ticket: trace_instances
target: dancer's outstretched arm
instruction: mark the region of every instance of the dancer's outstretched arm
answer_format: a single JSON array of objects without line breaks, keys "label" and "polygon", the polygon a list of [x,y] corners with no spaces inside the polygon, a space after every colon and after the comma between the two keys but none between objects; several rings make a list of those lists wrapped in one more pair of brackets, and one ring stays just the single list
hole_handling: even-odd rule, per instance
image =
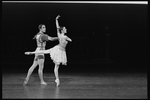
[{"label": "dancer's outstretched arm", "polygon": [[52,41],[57,40],[58,40],[58,37],[52,37]]},{"label": "dancer's outstretched arm", "polygon": [[37,54],[49,54],[49,49],[47,50],[42,50],[31,52],[25,52],[26,55]]},{"label": "dancer's outstretched arm", "polygon": [[67,40],[71,42],[73,41],[68,37],[66,35]]},{"label": "dancer's outstretched arm", "polygon": [[57,40],[58,40],[58,37],[52,37],[48,36],[48,40],[52,41]]}]

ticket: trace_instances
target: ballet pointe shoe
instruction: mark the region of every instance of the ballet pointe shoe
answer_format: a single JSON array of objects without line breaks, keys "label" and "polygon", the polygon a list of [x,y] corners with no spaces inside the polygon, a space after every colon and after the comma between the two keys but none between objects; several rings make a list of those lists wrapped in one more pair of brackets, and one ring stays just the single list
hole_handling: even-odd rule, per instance
[{"label": "ballet pointe shoe", "polygon": [[56,82],[56,86],[59,86],[60,85],[60,81],[61,80],[57,79],[54,81]]},{"label": "ballet pointe shoe", "polygon": [[28,83],[28,79],[25,78],[25,80],[23,84],[24,85],[26,85]]},{"label": "ballet pointe shoe", "polygon": [[25,52],[25,55],[31,55],[31,52]]},{"label": "ballet pointe shoe", "polygon": [[40,83],[43,85],[47,85],[47,83],[43,81]]}]

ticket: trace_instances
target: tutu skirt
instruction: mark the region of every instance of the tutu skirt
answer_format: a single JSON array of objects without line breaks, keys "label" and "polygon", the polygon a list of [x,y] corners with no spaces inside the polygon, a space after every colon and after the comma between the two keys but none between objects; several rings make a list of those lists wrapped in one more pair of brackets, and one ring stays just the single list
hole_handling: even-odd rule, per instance
[{"label": "tutu skirt", "polygon": [[57,45],[55,46],[49,50],[51,59],[53,60],[53,62],[58,64],[62,63],[62,65],[67,65],[67,61],[66,52],[65,50],[61,50],[59,45]]}]

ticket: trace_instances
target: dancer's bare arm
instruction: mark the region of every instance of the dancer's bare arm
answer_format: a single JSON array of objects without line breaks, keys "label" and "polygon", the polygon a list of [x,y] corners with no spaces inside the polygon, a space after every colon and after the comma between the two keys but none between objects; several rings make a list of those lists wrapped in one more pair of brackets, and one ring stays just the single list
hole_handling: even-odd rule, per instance
[{"label": "dancer's bare arm", "polygon": [[52,41],[57,40],[58,40],[58,37],[48,37],[48,39]]},{"label": "dancer's bare arm", "polygon": [[71,42],[73,41],[68,37],[66,35],[66,39]]},{"label": "dancer's bare arm", "polygon": [[56,18],[56,22],[57,34],[58,38],[60,35],[59,29],[60,27],[58,22],[58,18],[61,16],[59,14]]},{"label": "dancer's bare arm", "polygon": [[71,42],[73,41],[69,38],[69,37],[65,35],[65,37],[64,35],[65,39]]},{"label": "dancer's bare arm", "polygon": [[59,14],[56,18],[56,28],[60,28],[58,21],[58,19],[60,16]]},{"label": "dancer's bare arm", "polygon": [[48,36],[48,40],[53,41],[58,39],[58,37],[52,37]]}]

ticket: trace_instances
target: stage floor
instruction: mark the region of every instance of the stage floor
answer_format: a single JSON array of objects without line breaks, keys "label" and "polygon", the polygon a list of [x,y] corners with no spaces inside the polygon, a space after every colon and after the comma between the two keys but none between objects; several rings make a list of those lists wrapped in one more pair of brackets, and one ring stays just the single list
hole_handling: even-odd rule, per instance
[{"label": "stage floor", "polygon": [[53,73],[44,73],[44,77],[45,83],[46,81],[48,85],[41,85],[40,82],[38,74],[36,72],[31,75],[29,82],[26,86],[23,86],[23,82],[26,75],[26,73],[8,73],[2,74],[2,97],[3,99],[8,98],[21,98],[19,99],[26,98],[56,98],[83,99],[121,99],[147,99],[147,75],[145,74],[139,73],[95,73],[91,74],[87,73],[60,73],[60,85],[61,86],[57,87],[54,81],[55,80],[54,75]]}]

